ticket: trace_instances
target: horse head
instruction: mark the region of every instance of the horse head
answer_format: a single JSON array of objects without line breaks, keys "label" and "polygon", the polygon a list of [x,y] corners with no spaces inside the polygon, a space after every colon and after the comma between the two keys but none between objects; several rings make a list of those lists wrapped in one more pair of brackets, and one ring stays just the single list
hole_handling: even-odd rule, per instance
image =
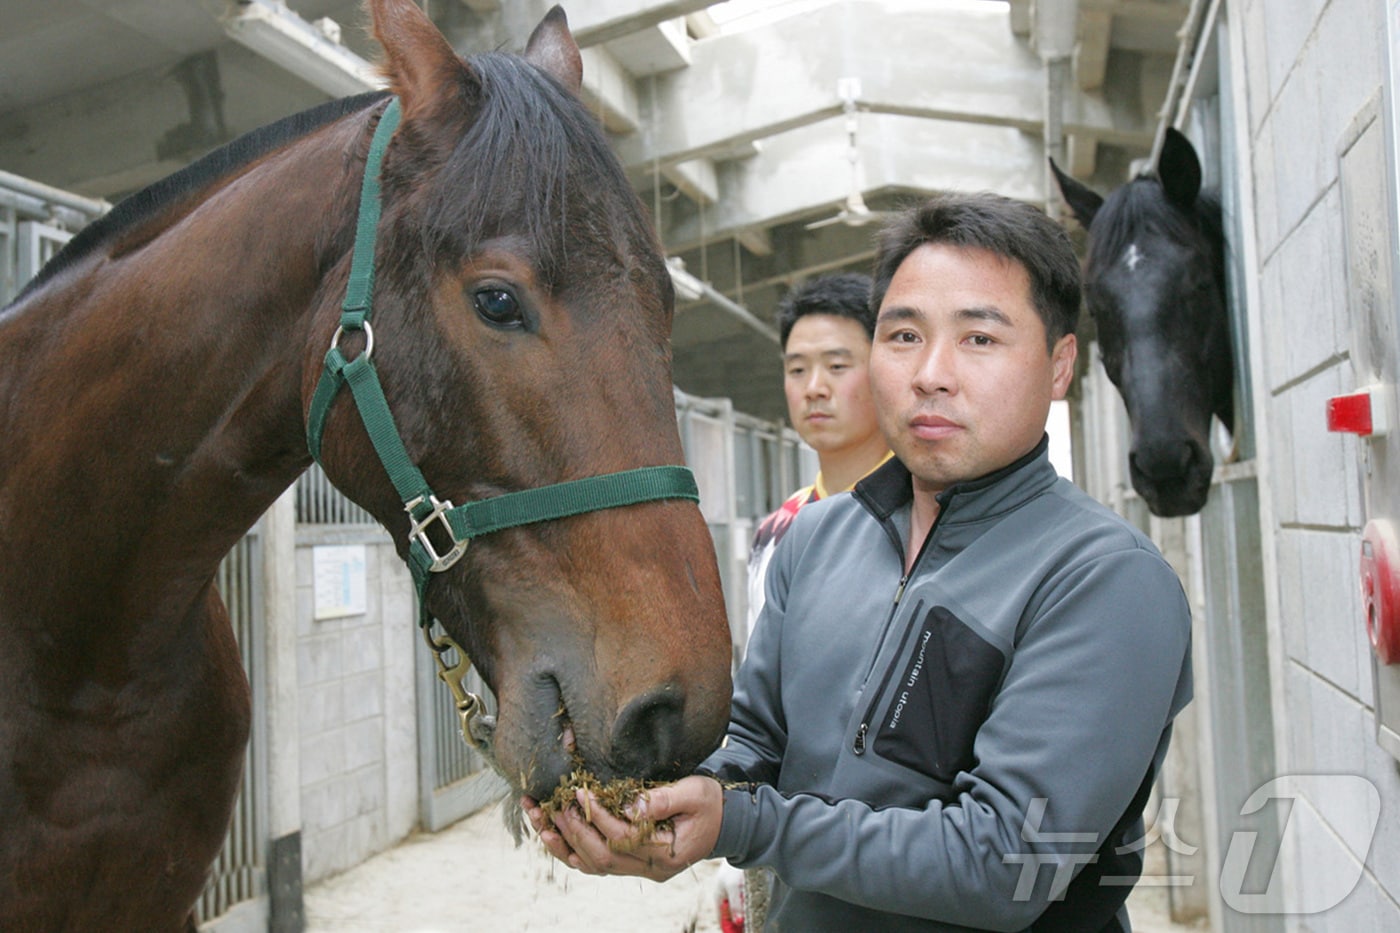
[{"label": "horse head", "polygon": [[[386,52],[385,71],[402,116],[382,159],[382,205],[374,278],[374,363],[405,450],[439,495],[460,503],[608,473],[684,462],[674,411],[669,339],[675,297],[652,227],[595,120],[575,95],[582,79],[579,51],[558,7],[537,26],[522,57],[493,52],[463,62],[412,0],[371,0],[374,32]],[[686,773],[714,747],[726,725],[730,695],[728,629],[714,552],[704,519],[692,501],[651,501],[515,527],[472,540],[459,560],[427,583],[425,605],[474,662],[500,703],[494,726],[484,739],[499,770],[517,789],[541,797],[580,764],[600,777],[670,778]],[[321,458],[331,480],[389,528],[402,555],[410,552],[409,519],[344,391],[327,413]],[[315,342],[332,340],[340,294],[326,289],[316,314]],[[311,399],[326,343],[307,355],[302,394]]]},{"label": "horse head", "polygon": [[1201,190],[1202,172],[1196,153],[1182,133],[1168,128],[1156,172],[1142,174],[1104,199],[1051,164],[1064,198],[1089,235],[1084,285],[1086,304],[1095,323],[1105,370],[1124,400],[1132,429],[1129,463],[1132,484],[1156,516],[1177,516],[1197,513],[1207,500],[1213,467],[1209,438],[1212,414],[1233,430],[1233,360],[1226,297],[1223,229],[1219,199]]}]

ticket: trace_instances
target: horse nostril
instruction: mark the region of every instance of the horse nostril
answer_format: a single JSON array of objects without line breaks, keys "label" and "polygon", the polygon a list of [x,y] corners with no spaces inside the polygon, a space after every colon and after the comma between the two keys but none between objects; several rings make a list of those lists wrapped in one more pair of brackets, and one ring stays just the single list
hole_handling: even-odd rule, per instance
[{"label": "horse nostril", "polygon": [[619,771],[626,776],[647,779],[662,779],[675,776],[680,766],[676,753],[683,742],[683,695],[677,687],[670,685],[661,687],[633,700],[619,715],[612,737],[612,758]]},{"label": "horse nostril", "polygon": [[1188,441],[1180,452],[1178,469],[1182,475],[1188,474],[1196,463],[1199,457],[1199,449],[1197,445]]},{"label": "horse nostril", "polygon": [[1188,440],[1177,443],[1162,443],[1135,448],[1130,452],[1129,459],[1131,470],[1144,477],[1159,482],[1182,481],[1188,478],[1197,465],[1203,462],[1207,452],[1195,441]]}]

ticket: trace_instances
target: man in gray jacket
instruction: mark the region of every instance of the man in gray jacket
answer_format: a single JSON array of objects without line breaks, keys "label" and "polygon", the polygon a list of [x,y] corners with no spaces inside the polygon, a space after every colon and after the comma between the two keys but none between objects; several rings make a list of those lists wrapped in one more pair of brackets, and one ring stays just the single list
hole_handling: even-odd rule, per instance
[{"label": "man in gray jacket", "polygon": [[1178,579],[1145,536],[1054,473],[1043,432],[1051,400],[1064,398],[1075,366],[1079,268],[1064,231],[1031,206],[993,195],[944,195],[900,216],[881,234],[871,300],[878,313],[869,371],[880,424],[896,457],[844,494],[802,509],[771,560],[766,604],[740,671],[726,741],[694,777],[650,791],[633,816],[674,821],[674,830],[639,840],[634,825],[591,804],[545,824],[532,800],[523,803],[550,852],[586,872],[636,874],[662,881],[707,856],[772,867],[779,880],[766,928],[786,931],[1129,930],[1124,900],[1141,871],[1142,811],[1169,739],[1172,719],[1190,699],[1189,610]]}]

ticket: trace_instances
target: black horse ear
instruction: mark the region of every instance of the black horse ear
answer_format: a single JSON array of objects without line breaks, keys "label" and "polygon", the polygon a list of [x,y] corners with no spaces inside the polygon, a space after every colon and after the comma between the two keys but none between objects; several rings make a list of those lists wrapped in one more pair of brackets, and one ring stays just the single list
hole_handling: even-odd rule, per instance
[{"label": "black horse ear", "polygon": [[536,27],[529,38],[524,54],[524,58],[558,80],[575,94],[579,93],[582,83],[582,63],[579,49],[568,27],[567,18],[562,7],[555,5]]},{"label": "black horse ear", "polygon": [[1078,221],[1085,230],[1089,228],[1097,212],[1103,203],[1103,198],[1092,190],[1061,171],[1052,159],[1048,160],[1063,197]]},{"label": "black horse ear", "polygon": [[1158,164],[1157,175],[1169,200],[1181,208],[1190,209],[1195,203],[1202,184],[1202,170],[1196,153],[1189,140],[1182,133],[1168,126]]}]

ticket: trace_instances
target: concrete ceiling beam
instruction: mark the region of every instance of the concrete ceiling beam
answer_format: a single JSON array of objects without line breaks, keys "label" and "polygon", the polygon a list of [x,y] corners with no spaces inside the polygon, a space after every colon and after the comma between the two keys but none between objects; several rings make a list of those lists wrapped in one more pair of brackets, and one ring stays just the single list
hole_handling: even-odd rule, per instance
[{"label": "concrete ceiling beam", "polygon": [[604,48],[625,67],[630,74],[638,78],[683,68],[690,64],[690,42],[684,18],[665,21],[603,44]]},{"label": "concrete ceiling beam", "polygon": [[1066,156],[1067,166],[1061,167],[1072,176],[1078,178],[1083,178],[1091,176],[1095,170],[1097,162],[1097,143],[1093,138],[1073,135],[1067,138],[1066,149]]},{"label": "concrete ceiling beam", "polygon": [[1009,16],[1010,26],[1014,35],[1024,39],[1029,38],[1033,29],[1032,0],[1009,0]]},{"label": "concrete ceiling beam", "polygon": [[1085,11],[1102,12],[1125,19],[1145,22],[1160,26],[1164,25],[1176,27],[1181,25],[1190,6],[1191,0],[1078,0],[1082,16]]},{"label": "concrete ceiling beam", "polygon": [[682,18],[689,14],[701,12],[715,0],[569,0],[566,7],[571,30],[580,46],[589,46],[617,40],[667,21]]},{"label": "concrete ceiling beam", "polygon": [[[860,189],[863,195],[885,191],[992,190],[1032,202],[1044,200],[1040,137],[1009,127],[918,120],[864,112],[858,117],[857,144]],[[769,138],[755,158],[719,165],[719,201],[702,212],[681,201],[670,202],[659,227],[669,249],[687,249],[709,238],[739,235],[754,228],[756,220],[769,226],[811,216],[826,207],[833,216],[849,191],[850,161],[846,138],[839,125],[815,124]]]},{"label": "concrete ceiling beam", "polygon": [[[180,168],[205,150],[176,153],[166,160],[157,155],[157,146],[170,131],[191,119],[189,100],[168,68],[153,68],[0,116],[0,163],[6,170],[85,195],[113,199],[139,189]],[[239,88],[225,96],[221,104],[228,141],[268,122],[268,113],[292,113],[324,103],[326,95],[234,43],[225,43],[216,54],[224,88]]]},{"label": "concrete ceiling beam", "polygon": [[616,134],[634,133],[641,125],[635,80],[611,54],[601,47],[582,48],[583,78],[580,96],[591,112],[596,113],[607,130]]},{"label": "concrete ceiling beam", "polygon": [[740,229],[736,234],[741,245],[753,255],[765,257],[773,254],[774,246],[771,234],[766,228],[756,228]]},{"label": "concrete ceiling beam", "polygon": [[1080,10],[1080,38],[1074,60],[1076,76],[1080,90],[1095,91],[1103,86],[1112,32],[1112,15],[1106,12],[1095,10]]},{"label": "concrete ceiling beam", "polygon": [[719,188],[715,165],[710,159],[698,159],[685,162],[666,165],[661,168],[662,174],[688,198],[695,202],[711,204],[719,199]]},{"label": "concrete ceiling beam", "polygon": [[[1043,77],[1040,59],[1009,31],[1005,7],[949,9],[936,18],[905,9],[877,12],[858,4],[835,4],[767,26],[693,43],[691,68],[653,78],[654,86],[641,96],[645,132],[619,141],[618,152],[627,166],[720,156],[735,144],[762,139],[840,114],[839,80],[851,76],[861,81],[860,110],[974,124],[1009,126],[1039,133],[1043,115]],[[1154,126],[1128,108],[1097,94],[1076,94],[1066,102],[1065,129],[1090,134],[1109,142],[1149,146]],[[920,62],[919,81],[887,65],[891,60]]]},{"label": "concrete ceiling beam", "polygon": [[1090,15],[1110,18],[1113,48],[1124,51],[1138,51],[1159,54],[1171,54],[1176,46],[1175,32],[1184,22],[1192,0],[1079,0],[1081,18]]},{"label": "concrete ceiling beam", "polygon": [[[813,247],[801,252],[796,260],[788,258],[780,271],[767,266],[755,267],[756,260],[750,260],[739,270],[743,276],[743,300],[761,318],[765,303],[761,297],[766,289],[776,289],[780,294],[799,282],[818,274],[853,269],[868,272],[875,255],[872,230],[858,231],[851,228],[843,228],[842,240],[838,243],[818,232],[812,232]],[[726,258],[717,264],[712,257],[710,262],[712,279],[715,283],[734,282],[734,264]],[[724,286],[716,283],[717,291],[737,301],[740,296],[736,285]],[[848,241],[855,237],[862,237],[862,242],[853,246]]]}]

